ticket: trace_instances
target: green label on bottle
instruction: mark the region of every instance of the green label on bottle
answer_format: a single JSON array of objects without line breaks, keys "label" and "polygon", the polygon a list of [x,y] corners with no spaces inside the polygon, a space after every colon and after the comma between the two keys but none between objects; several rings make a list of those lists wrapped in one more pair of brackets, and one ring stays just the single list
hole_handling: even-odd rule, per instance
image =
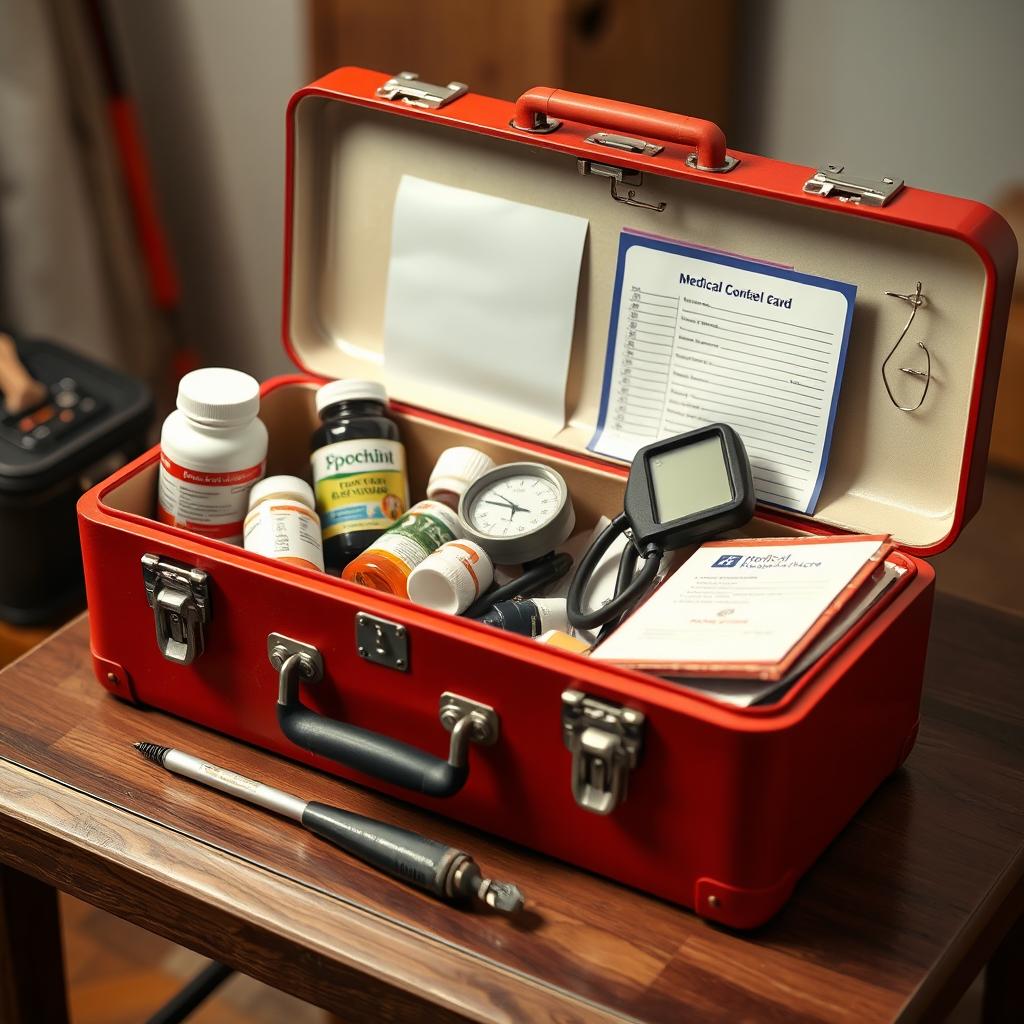
[{"label": "green label on bottle", "polygon": [[458,517],[455,512],[443,504],[429,500],[417,503],[392,527],[372,544],[372,551],[388,551],[413,568],[443,544],[460,537],[462,533]]}]

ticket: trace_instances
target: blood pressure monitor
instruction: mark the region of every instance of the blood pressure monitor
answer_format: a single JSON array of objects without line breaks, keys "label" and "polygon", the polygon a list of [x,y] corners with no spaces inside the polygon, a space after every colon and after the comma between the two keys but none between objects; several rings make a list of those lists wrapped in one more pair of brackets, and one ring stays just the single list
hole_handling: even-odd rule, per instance
[{"label": "blood pressure monitor", "polygon": [[[703,541],[750,521],[756,501],[749,463],[743,442],[734,429],[725,424],[714,424],[641,447],[634,457],[626,487],[623,512],[610,523],[582,558],[569,590],[567,611],[571,625],[587,630],[617,618],[636,604],[653,584],[664,552]],[[632,542],[624,551],[614,598],[599,609],[586,613],[581,606],[589,579],[614,539],[628,529]],[[640,572],[634,573],[638,556],[644,559]]]}]

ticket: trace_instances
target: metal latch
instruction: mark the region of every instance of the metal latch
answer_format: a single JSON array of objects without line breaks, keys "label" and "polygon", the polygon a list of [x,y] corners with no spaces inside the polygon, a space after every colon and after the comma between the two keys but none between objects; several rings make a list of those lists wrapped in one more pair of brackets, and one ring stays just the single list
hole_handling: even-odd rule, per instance
[{"label": "metal latch", "polygon": [[157,555],[146,553],[141,558],[147,603],[153,609],[158,647],[165,658],[182,665],[191,664],[204,650],[204,626],[210,619],[210,608],[208,574],[202,570],[160,559]]},{"label": "metal latch", "polygon": [[405,626],[360,611],[355,619],[357,653],[368,661],[404,672],[409,669],[408,636]]},{"label": "metal latch", "polygon": [[825,197],[834,197],[840,201],[879,207],[886,205],[904,186],[904,180],[887,177],[878,179],[847,173],[842,165],[827,164],[825,168],[818,169],[813,176],[804,183],[803,189],[805,193],[815,194]]},{"label": "metal latch", "polygon": [[636,188],[629,188],[626,195],[619,194],[616,186],[620,184],[641,186],[643,182],[643,172],[630,170],[582,158],[577,158],[577,168],[580,175],[589,175],[608,178],[610,182],[610,195],[617,202],[658,212],[662,212],[667,205],[665,201],[654,204],[636,199]]},{"label": "metal latch", "polygon": [[446,86],[434,85],[421,81],[416,72],[402,71],[391,78],[376,90],[377,97],[407,104],[426,109],[437,109],[453,101],[468,91],[468,84],[452,81]]},{"label": "metal latch", "polygon": [[610,148],[638,154],[653,156],[663,151],[664,147],[635,138],[618,135],[606,132],[598,132],[586,138],[586,142]]},{"label": "metal latch", "polygon": [[562,695],[562,726],[564,743],[572,754],[571,781],[573,796],[579,806],[596,814],[607,815],[626,797],[629,772],[635,767],[641,750],[645,717],[642,712],[594,698],[576,690],[565,690]]}]

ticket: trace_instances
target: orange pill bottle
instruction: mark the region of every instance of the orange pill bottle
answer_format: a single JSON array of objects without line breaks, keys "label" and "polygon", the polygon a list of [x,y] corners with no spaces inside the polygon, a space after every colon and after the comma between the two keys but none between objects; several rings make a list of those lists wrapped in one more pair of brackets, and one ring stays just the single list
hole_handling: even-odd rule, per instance
[{"label": "orange pill bottle", "polygon": [[463,533],[458,515],[452,509],[438,501],[425,500],[417,503],[365,550],[348,564],[342,572],[342,579],[396,596],[408,597],[408,579],[414,569],[443,544],[462,537]]}]

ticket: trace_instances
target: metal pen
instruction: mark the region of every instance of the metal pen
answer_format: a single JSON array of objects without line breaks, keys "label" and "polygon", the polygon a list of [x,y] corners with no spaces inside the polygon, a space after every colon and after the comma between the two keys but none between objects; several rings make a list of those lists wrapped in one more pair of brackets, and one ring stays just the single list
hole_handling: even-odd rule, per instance
[{"label": "metal pen", "polygon": [[524,897],[516,885],[485,878],[473,858],[465,852],[408,830],[322,803],[308,801],[205,761],[179,750],[139,741],[133,745],[144,757],[165,769],[298,822],[306,828],[374,867],[448,901],[477,898],[496,910],[512,914],[523,907]]}]

